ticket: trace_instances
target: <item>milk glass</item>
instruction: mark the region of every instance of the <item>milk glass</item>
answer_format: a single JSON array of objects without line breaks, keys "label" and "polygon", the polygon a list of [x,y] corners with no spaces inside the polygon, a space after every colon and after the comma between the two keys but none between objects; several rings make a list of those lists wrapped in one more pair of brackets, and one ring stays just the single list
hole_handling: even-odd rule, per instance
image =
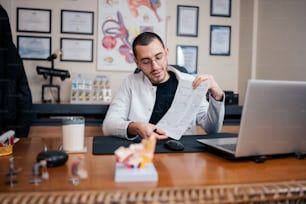
[{"label": "milk glass", "polygon": [[71,152],[75,152],[82,151],[85,149],[84,142],[85,122],[85,121],[84,117],[80,117],[79,116],[75,117],[65,117],[62,121],[62,125],[63,143],[63,147],[64,151]]}]

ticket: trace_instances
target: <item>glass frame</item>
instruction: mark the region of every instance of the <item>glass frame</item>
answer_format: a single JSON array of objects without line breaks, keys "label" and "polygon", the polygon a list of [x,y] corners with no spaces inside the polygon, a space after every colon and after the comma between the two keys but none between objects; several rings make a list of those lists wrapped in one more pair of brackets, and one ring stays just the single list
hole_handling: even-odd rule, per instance
[{"label": "glass frame", "polygon": [[35,9],[29,8],[17,7],[17,9],[16,28],[17,32],[23,32],[44,33],[51,33],[51,19],[52,13],[51,9]]},{"label": "glass frame", "polygon": [[61,33],[76,34],[93,35],[94,31],[94,12],[88,11],[65,10],[61,10]]},{"label": "glass frame", "polygon": [[43,36],[28,36],[18,35],[17,38],[17,49],[21,59],[28,60],[47,60],[47,59],[51,54],[51,37]]},{"label": "glass frame", "polygon": [[185,68],[186,68],[189,74],[197,74],[198,52],[198,46],[184,45],[177,45],[176,50],[176,64]]},{"label": "glass frame", "polygon": [[89,39],[71,38],[61,38],[60,40],[60,44],[62,55],[61,53],[60,59],[61,61],[80,62],[93,62],[93,39]]},{"label": "glass frame", "polygon": [[177,8],[177,36],[181,36],[196,37],[198,36],[198,25],[199,7],[197,6],[188,6],[178,5]]},{"label": "glass frame", "polygon": [[217,55],[226,56],[230,56],[231,44],[231,26],[219,25],[211,25],[210,28],[210,51],[209,49],[210,55]]},{"label": "glass frame", "polygon": [[231,17],[231,0],[211,0],[210,3],[210,16],[221,17]]}]

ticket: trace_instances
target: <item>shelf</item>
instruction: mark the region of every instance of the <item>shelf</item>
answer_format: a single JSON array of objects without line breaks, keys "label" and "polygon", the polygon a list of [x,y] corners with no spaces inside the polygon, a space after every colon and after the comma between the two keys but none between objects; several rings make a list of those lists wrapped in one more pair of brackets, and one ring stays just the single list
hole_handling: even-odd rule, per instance
[{"label": "shelf", "polygon": [[[51,125],[49,126],[61,125],[61,121],[60,117],[71,116],[81,116],[85,117],[85,124],[89,126],[96,126],[101,125],[104,119],[109,106],[109,104],[51,104],[45,103],[47,104],[33,104],[32,109],[33,114],[32,121],[32,125],[34,126]],[[240,125],[240,119],[242,110],[242,106],[232,105],[226,105],[225,110],[225,114],[224,125]]]},{"label": "shelf", "polygon": [[71,116],[81,116],[85,117],[85,125],[101,125],[104,119],[109,106],[109,104],[33,104],[32,109],[33,114],[32,121],[32,125],[61,125],[61,121],[60,117]]}]

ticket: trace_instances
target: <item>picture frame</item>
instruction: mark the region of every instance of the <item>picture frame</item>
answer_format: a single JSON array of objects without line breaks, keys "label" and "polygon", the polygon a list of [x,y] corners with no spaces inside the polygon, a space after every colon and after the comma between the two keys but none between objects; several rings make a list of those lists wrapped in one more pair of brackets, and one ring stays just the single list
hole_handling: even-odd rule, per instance
[{"label": "picture frame", "polygon": [[215,55],[230,56],[231,44],[231,26],[221,25],[211,25],[210,28],[210,55]]},{"label": "picture frame", "polygon": [[39,36],[30,36],[18,35],[17,38],[17,49],[21,59],[28,60],[47,60],[47,59],[51,54],[51,37]]},{"label": "picture frame", "polygon": [[198,53],[198,46],[184,45],[177,45],[176,50],[176,64],[178,65],[186,68],[189,74],[197,74]]},{"label": "picture frame", "polygon": [[221,17],[231,17],[231,0],[211,0],[210,3],[210,16]]},{"label": "picture frame", "polygon": [[74,34],[94,35],[94,12],[88,11],[67,10],[61,10],[61,33]]},{"label": "picture frame", "polygon": [[197,6],[188,6],[178,5],[177,8],[177,36],[181,36],[196,37],[198,36],[198,25],[199,7]]},{"label": "picture frame", "polygon": [[61,38],[60,41],[60,45],[62,53],[60,59],[61,61],[80,62],[93,62],[93,39],[89,39],[71,38]]},{"label": "picture frame", "polygon": [[17,17],[16,28],[17,32],[22,32],[43,33],[51,33],[51,19],[52,13],[51,9],[37,9],[29,8],[17,7]]}]

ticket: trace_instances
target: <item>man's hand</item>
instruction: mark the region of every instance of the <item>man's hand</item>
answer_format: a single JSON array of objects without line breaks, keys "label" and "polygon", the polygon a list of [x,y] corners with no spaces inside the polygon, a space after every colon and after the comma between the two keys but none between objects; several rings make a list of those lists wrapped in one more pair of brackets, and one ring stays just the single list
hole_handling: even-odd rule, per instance
[{"label": "man's hand", "polygon": [[222,89],[219,86],[212,75],[207,75],[208,74],[204,75],[197,75],[192,84],[193,88],[195,88],[199,86],[203,81],[210,80],[211,82],[208,91],[213,97],[216,101],[221,101],[223,98],[224,93]]},{"label": "man's hand", "polygon": [[148,123],[142,122],[131,122],[128,127],[128,134],[133,135],[139,135],[142,139],[148,138],[152,136],[157,137],[155,138],[159,140],[166,139],[169,137],[166,134],[166,132],[160,129],[158,129],[156,125]]}]

